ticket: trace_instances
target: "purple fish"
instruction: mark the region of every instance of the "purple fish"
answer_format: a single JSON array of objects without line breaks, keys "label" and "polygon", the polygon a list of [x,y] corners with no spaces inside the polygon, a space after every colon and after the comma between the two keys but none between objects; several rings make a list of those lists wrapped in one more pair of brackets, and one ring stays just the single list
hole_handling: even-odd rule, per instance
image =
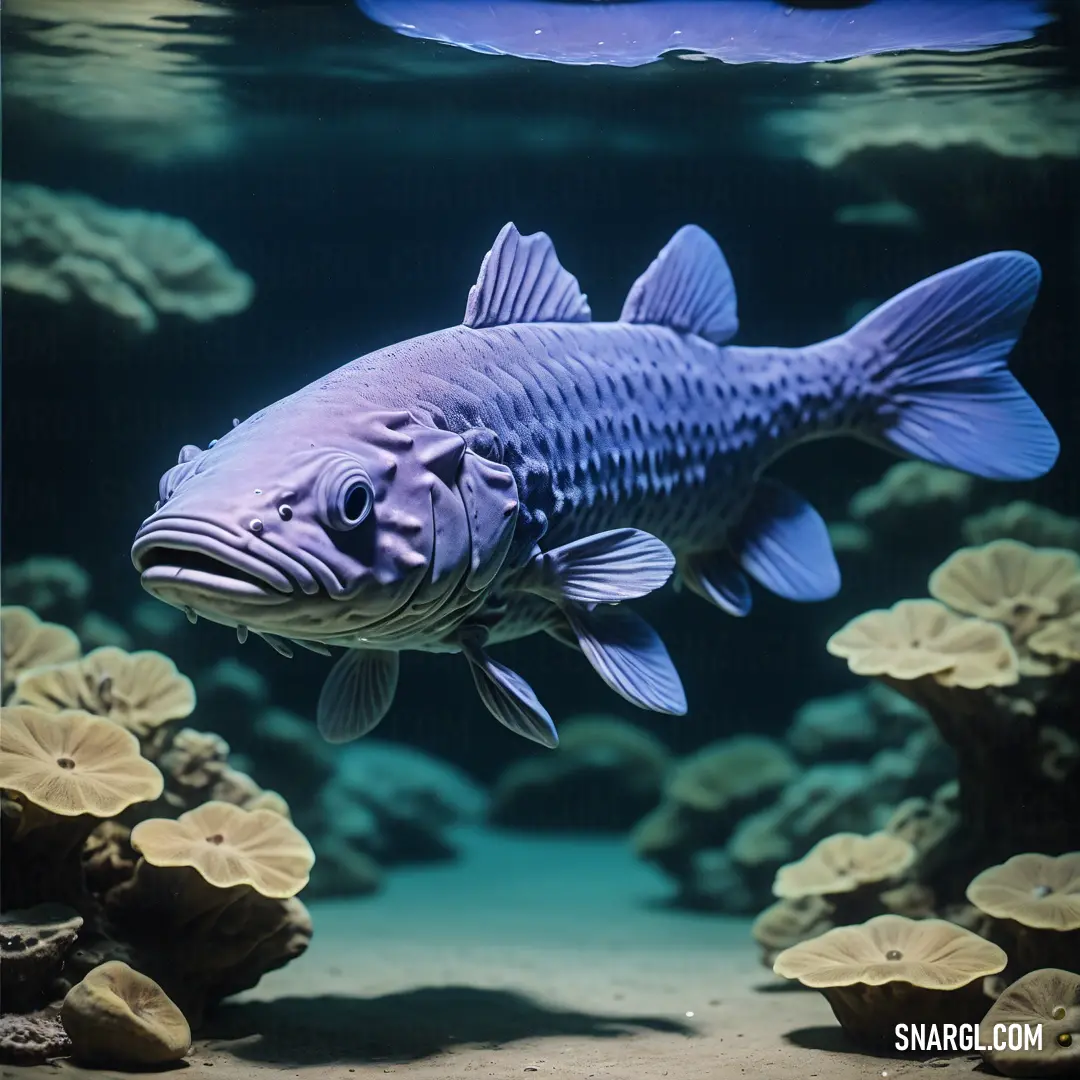
[{"label": "purple fish", "polygon": [[147,591],[170,604],[236,629],[242,642],[250,629],[289,655],[288,641],[325,653],[330,645],[346,647],[319,695],[318,725],[332,742],[355,738],[373,729],[391,707],[402,650],[463,653],[485,706],[507,727],[547,746],[557,744],[555,725],[526,681],[488,655],[487,646],[542,631],[581,651],[610,687],[636,706],[677,715],[687,710],[680,680],[656,631],[623,603],[662,587],[675,568],[687,588],[734,616],[751,610],[750,578],[778,596],[807,602],[833,596],[840,576],[823,519],[800,495],[763,474],[771,462],[801,441],[846,434],[978,476],[1007,480],[1039,477],[1055,463],[1059,445],[1051,426],[1005,365],[1039,289],[1040,267],[1030,255],[1010,251],[987,254],[913,285],[839,336],[804,348],[737,347],[736,289],[716,241],[696,225],[681,228],[630,290],[617,322],[595,322],[575,278],[561,266],[547,234],[522,235],[508,223],[484,259],[461,324],[364,355],[238,424],[205,451],[188,445],[160,482],[160,503],[138,532],[131,555]]},{"label": "purple fish", "polygon": [[1041,0],[876,0],[839,9],[806,9],[771,0],[640,0],[613,2],[534,0],[356,0],[363,13],[403,35],[455,45],[476,52],[573,64],[598,64],[630,67],[648,64],[673,51],[718,59],[733,64],[756,62],[800,63],[830,61],[877,53],[918,49],[968,51],[1026,39],[1053,18]]}]

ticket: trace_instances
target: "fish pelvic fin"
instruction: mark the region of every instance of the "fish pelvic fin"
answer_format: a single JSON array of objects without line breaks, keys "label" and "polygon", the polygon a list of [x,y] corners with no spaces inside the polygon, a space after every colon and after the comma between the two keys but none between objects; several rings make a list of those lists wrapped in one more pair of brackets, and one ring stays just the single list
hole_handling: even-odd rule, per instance
[{"label": "fish pelvic fin", "polygon": [[1042,273],[1036,259],[1019,251],[1000,251],[978,257],[915,284],[866,316],[845,334],[818,348],[838,350],[845,364],[863,363],[867,377],[861,392],[873,413],[855,418],[856,433],[923,460],[985,478],[997,480],[1022,480],[1042,476],[1058,458],[1059,443],[1053,427],[1007,367],[1007,358],[1020,335],[1039,288]]}]

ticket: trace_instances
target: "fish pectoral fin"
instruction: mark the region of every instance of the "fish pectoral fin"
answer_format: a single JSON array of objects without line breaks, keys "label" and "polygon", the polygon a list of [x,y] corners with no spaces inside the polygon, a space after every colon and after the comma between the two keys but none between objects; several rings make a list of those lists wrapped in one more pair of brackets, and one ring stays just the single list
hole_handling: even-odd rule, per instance
[{"label": "fish pectoral fin", "polygon": [[668,546],[651,534],[638,529],[622,528],[588,536],[534,555],[519,587],[558,602],[593,603],[611,603],[640,597],[665,585],[675,567],[675,559]]},{"label": "fish pectoral fin", "polygon": [[590,309],[575,277],[561,266],[550,238],[541,231],[524,237],[513,223],[507,223],[500,231],[491,249],[484,257],[476,284],[470,289],[463,325],[474,329],[518,323],[561,322],[585,322],[591,319]]},{"label": "fish pectoral fin", "polygon": [[667,326],[680,332],[695,334],[719,345],[728,342],[737,333],[738,323],[735,286],[729,267],[718,244],[706,231],[695,225],[687,225],[678,230],[645,272],[637,279],[627,296],[619,320],[624,322]]},{"label": "fish pectoral fin", "polygon": [[595,670],[611,689],[632,703],[644,709],[675,715],[686,714],[687,704],[681,680],[659,635],[645,620],[625,607],[603,605],[591,609],[568,604],[565,611],[581,649]]},{"label": "fish pectoral fin", "polygon": [[468,661],[477,690],[485,706],[499,722],[512,731],[544,746],[554,749],[558,744],[558,737],[554,722],[527,682],[515,672],[490,658],[475,638],[462,641],[462,650]]},{"label": "fish pectoral fin", "polygon": [[745,571],[767,589],[781,597],[797,601],[823,600],[834,596],[840,588],[840,573],[824,520],[802,496],[776,481],[765,480],[758,482],[743,518],[731,533],[730,544],[733,553]]},{"label": "fish pectoral fin", "polygon": [[322,736],[330,743],[344,743],[361,737],[373,730],[389,711],[395,695],[399,674],[399,653],[391,651],[350,649],[335,664],[322,687],[317,704],[317,727]]},{"label": "fish pectoral fin", "polygon": [[694,553],[679,560],[679,570],[681,578],[690,590],[729,614],[740,617],[748,614],[752,606],[752,595],[749,581],[729,550],[715,550]]}]

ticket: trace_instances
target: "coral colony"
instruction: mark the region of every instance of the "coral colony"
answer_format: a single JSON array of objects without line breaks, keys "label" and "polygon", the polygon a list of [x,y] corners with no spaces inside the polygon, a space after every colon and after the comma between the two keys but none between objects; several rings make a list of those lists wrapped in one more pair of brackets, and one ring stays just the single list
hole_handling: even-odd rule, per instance
[{"label": "coral colony", "polygon": [[[831,637],[827,650],[874,684],[803,705],[782,740],[737,734],[678,758],[653,736],[612,716],[567,721],[558,752],[511,765],[488,796],[454,769],[409,749],[363,741],[330,758],[307,722],[271,705],[260,675],[231,661],[213,664],[192,683],[160,652],[99,643],[130,633],[88,606],[90,579],[68,560],[35,559],[5,570],[5,594],[79,626],[84,637],[17,604],[2,608],[4,705],[0,749],[3,808],[0,1049],[6,1061],[34,1062],[68,1054],[90,1066],[150,1066],[181,1059],[212,1006],[304,952],[313,926],[298,895],[364,895],[396,864],[453,856],[452,823],[487,821],[502,828],[630,830],[632,848],[671,878],[682,906],[756,915],[752,931],[768,967],[823,994],[849,1038],[872,1052],[922,1037],[920,1025],[967,1025],[990,1067],[1007,1076],[1070,1075],[1080,1061],[1080,805],[1077,687],[1080,676],[1080,523],[1028,502],[988,505],[969,479],[930,466],[901,464],[851,500],[851,516],[872,549],[895,514],[939,525],[927,542],[947,545],[949,532],[970,542],[944,559],[928,580],[928,599],[909,599],[855,618]],[[250,727],[263,748],[248,767],[284,788],[302,810],[294,823],[287,799],[230,764],[226,740],[187,725],[201,714],[229,731]],[[996,1043],[994,1027],[1042,1032],[1040,1045]],[[559,815],[557,807],[598,791],[589,820]],[[152,622],[139,609],[130,632],[144,636]]]}]

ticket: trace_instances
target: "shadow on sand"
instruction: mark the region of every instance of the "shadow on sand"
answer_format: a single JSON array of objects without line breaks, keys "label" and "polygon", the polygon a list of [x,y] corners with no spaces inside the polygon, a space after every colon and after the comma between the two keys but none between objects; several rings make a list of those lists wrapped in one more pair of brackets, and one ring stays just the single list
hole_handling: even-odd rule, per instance
[{"label": "shadow on sand", "polygon": [[787,1032],[783,1039],[792,1045],[813,1050],[887,1060],[907,1061],[940,1066],[957,1063],[966,1069],[980,1060],[979,1055],[957,1054],[946,1056],[935,1054],[900,1052],[887,1047],[878,1046],[871,1049],[859,1046],[849,1039],[839,1026],[827,1026],[823,1025],[803,1028]]},{"label": "shadow on sand", "polygon": [[244,1059],[269,1064],[301,1066],[340,1062],[408,1061],[429,1057],[457,1044],[498,1045],[525,1038],[582,1036],[594,1038],[615,1038],[630,1035],[637,1029],[692,1035],[695,1029],[679,1022],[659,1017],[604,1016],[549,1008],[526,996],[504,991],[461,986],[423,988],[374,998],[333,995],[225,1005],[215,1014],[204,1033],[212,1045]]}]

